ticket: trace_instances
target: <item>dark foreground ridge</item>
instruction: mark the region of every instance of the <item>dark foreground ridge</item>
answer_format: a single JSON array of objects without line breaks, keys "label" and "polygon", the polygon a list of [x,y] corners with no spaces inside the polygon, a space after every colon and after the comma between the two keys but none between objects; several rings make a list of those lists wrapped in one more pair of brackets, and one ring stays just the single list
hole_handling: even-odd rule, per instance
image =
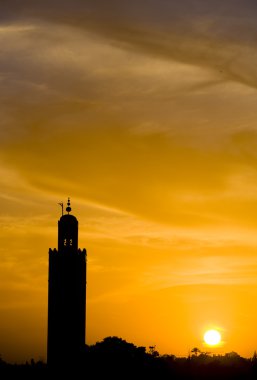
[{"label": "dark foreground ridge", "polygon": [[207,353],[200,352],[197,348],[192,349],[191,354],[187,357],[179,358],[172,355],[164,355],[160,356],[153,345],[148,351],[145,347],[138,347],[118,337],[107,337],[102,341],[90,346],[85,346],[85,350],[83,356],[78,360],[76,364],[69,365],[69,362],[64,362],[62,366],[54,369],[48,368],[46,364],[42,362],[35,362],[31,360],[30,364],[9,364],[0,359],[0,379],[22,378],[27,379],[50,379],[53,375],[68,374],[72,376],[72,379],[104,379],[108,378],[115,379],[191,379],[195,380],[200,379],[217,380],[243,379],[241,380],[257,379],[257,357],[256,352],[250,360],[240,356],[235,352],[228,353],[224,355],[214,355]]}]

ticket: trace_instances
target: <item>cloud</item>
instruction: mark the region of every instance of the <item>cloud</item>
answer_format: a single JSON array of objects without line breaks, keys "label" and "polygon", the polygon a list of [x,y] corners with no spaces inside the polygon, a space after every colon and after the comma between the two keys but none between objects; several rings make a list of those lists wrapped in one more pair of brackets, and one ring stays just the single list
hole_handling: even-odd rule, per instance
[{"label": "cloud", "polygon": [[69,25],[85,30],[92,31],[108,37],[110,41],[118,43],[125,49],[131,48],[152,56],[159,56],[165,59],[178,61],[208,68],[215,71],[221,80],[230,80],[251,86],[256,87],[257,78],[256,69],[254,63],[256,34],[255,17],[257,11],[256,6],[252,1],[245,1],[243,7],[240,1],[227,0],[222,2],[213,0],[207,3],[203,1],[185,0],[179,3],[155,0],[148,1],[146,8],[144,1],[108,1],[108,7],[104,1],[88,1],[84,2],[78,1],[55,1],[40,3],[29,1],[20,2],[12,1],[8,6],[2,3],[2,19],[7,20],[11,18],[20,22],[36,22],[50,22],[54,24]]}]

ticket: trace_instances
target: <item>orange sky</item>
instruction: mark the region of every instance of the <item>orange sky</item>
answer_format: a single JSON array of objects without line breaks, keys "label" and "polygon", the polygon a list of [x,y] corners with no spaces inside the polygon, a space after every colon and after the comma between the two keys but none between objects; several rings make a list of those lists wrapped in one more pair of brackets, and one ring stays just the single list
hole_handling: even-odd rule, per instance
[{"label": "orange sky", "polygon": [[92,344],[110,335],[116,335],[137,345],[154,345],[161,354],[187,355],[194,346],[210,351],[203,343],[203,335],[207,328],[217,328],[222,334],[222,346],[211,351],[225,353],[233,350],[249,358],[257,348],[256,319],[257,279],[257,138],[256,4],[252,1],[225,0],[221,1],[186,0],[170,2],[162,0],[136,1],[100,0],[58,0],[41,2],[8,0],[0,5],[0,117],[1,248],[0,252],[0,354],[7,362],[46,358],[48,250],[57,246],[57,222],[60,216],[60,208],[57,203],[71,197],[73,212],[79,220],[79,246],[88,250],[87,344]]}]

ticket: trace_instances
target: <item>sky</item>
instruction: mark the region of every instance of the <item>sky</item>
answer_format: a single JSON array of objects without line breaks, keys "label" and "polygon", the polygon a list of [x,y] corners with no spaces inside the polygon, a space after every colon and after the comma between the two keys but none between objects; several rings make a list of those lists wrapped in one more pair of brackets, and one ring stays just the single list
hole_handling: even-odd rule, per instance
[{"label": "sky", "polygon": [[[257,278],[257,45],[257,6],[255,0],[169,0],[107,0],[32,0],[0,0],[0,203],[0,354],[5,361],[22,362],[31,358],[46,360],[48,263],[48,249],[57,247],[57,222],[61,215],[60,202],[71,198],[72,213],[79,219],[79,246],[87,249],[87,344],[93,344],[107,336],[118,336],[139,346],[155,346],[160,353],[187,356],[193,347],[213,353],[236,352],[249,358],[257,348],[256,320]],[[222,344],[211,349],[203,343],[203,333],[210,328],[215,328],[222,334]]]}]

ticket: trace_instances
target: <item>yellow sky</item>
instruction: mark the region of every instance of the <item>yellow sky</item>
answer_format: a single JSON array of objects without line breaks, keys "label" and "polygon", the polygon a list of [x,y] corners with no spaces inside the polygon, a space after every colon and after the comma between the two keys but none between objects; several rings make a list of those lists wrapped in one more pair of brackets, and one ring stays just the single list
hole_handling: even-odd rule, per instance
[{"label": "yellow sky", "polygon": [[255,4],[246,0],[244,7],[237,1],[209,2],[186,0],[179,3],[151,0],[146,8],[144,1],[121,2],[110,0],[108,8],[104,1],[62,1],[53,1],[49,10],[47,1],[39,5],[27,0],[21,5],[13,0],[0,6],[2,16],[0,26],[0,179],[1,191],[0,236],[0,353],[5,360],[18,361],[46,358],[48,250],[57,246],[57,222],[60,216],[59,202],[71,197],[73,212],[79,221],[79,246],[88,250],[87,343],[92,344],[112,334],[142,346],[156,345],[158,352],[185,356],[195,346],[207,351],[203,343],[203,334],[207,328],[217,328],[222,334],[223,344],[212,352],[236,351],[243,356],[251,356],[257,348],[257,337],[255,333],[257,286],[257,126],[256,103],[257,97]]}]

